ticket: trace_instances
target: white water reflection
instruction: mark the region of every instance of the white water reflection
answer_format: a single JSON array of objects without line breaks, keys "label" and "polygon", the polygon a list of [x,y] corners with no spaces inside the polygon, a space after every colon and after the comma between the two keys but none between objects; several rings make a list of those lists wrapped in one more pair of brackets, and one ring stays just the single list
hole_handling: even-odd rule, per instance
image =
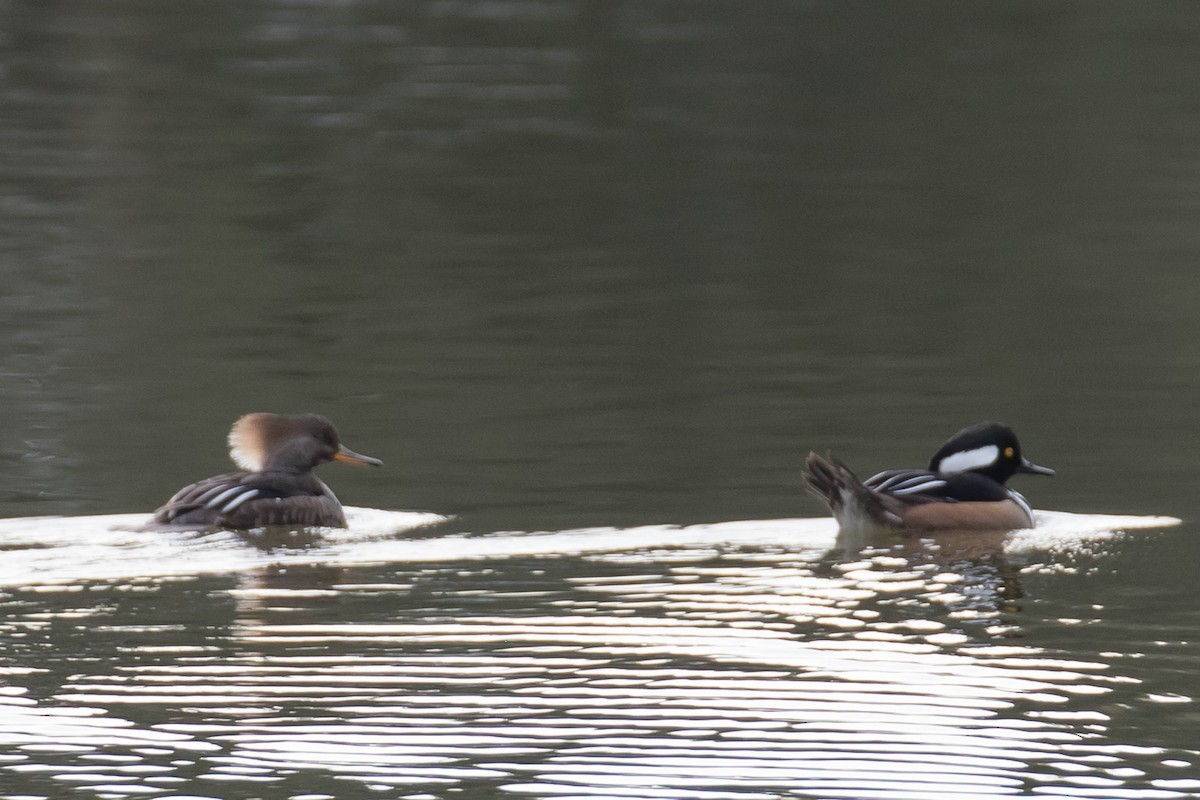
[{"label": "white water reflection", "polygon": [[[838,539],[832,518],[741,521],[687,526],[656,525],[627,529],[599,528],[576,531],[404,539],[401,533],[447,521],[447,517],[429,512],[388,511],[346,507],[349,528],[268,548],[248,546],[245,538],[232,533],[199,534],[137,530],[148,519],[144,513],[85,517],[43,517],[0,520],[0,586],[45,587],[76,585],[83,581],[112,581],[242,572],[271,565],[302,564],[342,565],[428,562],[535,556],[613,554],[613,558],[693,561],[711,557],[722,549],[747,546],[785,548],[787,553],[818,553],[835,550],[847,556],[872,543],[855,542],[853,548]],[[1073,547],[1110,538],[1119,532],[1158,528],[1179,524],[1173,517],[1096,515],[1038,512],[1038,529],[1005,535],[971,535],[958,539],[942,537],[932,543],[909,541],[922,549],[944,550],[950,558],[987,556],[1004,552]]]},{"label": "white water reflection", "polygon": [[[171,796],[174,780],[192,795],[251,791],[266,798],[309,794],[449,797],[469,787],[547,798],[976,798],[1019,795],[1156,798],[1198,796],[1188,781],[1196,755],[1113,740],[1109,696],[1138,684],[1100,659],[1075,659],[1022,641],[1020,614],[1013,608],[1024,576],[1044,554],[1097,549],[1123,530],[1170,524],[1171,520],[1042,513],[1039,529],[964,550],[962,542],[896,542],[848,554],[828,520],[771,520],[691,526],[403,539],[386,533],[387,526],[429,518],[361,516],[354,511],[351,529],[305,548],[266,552],[234,539],[169,537],[157,542],[110,529],[113,519],[8,521],[0,534],[16,556],[40,538],[38,558],[0,566],[0,580],[26,596],[71,598],[80,585],[144,573],[169,577],[160,592],[179,586],[185,571],[241,574],[223,593],[233,616],[204,641],[177,633],[194,624],[186,607],[151,624],[106,623],[102,610],[71,605],[10,616],[0,636],[14,637],[53,624],[86,625],[90,636],[116,635],[122,643],[112,659],[71,664],[72,673],[39,702],[14,687],[12,710],[0,714],[0,741],[13,745],[16,760],[0,761],[0,775],[81,788],[106,797]],[[394,565],[379,574],[352,568],[370,563]],[[79,547],[91,557],[55,560]],[[53,741],[59,750],[29,749]]]}]

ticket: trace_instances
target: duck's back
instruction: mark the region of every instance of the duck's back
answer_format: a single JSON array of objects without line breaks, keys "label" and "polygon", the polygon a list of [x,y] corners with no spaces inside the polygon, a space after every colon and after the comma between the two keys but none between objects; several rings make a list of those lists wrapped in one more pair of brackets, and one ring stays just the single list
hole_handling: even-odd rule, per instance
[{"label": "duck's back", "polygon": [[290,473],[256,472],[234,472],[215,476],[185,487],[154,513],[153,524],[183,527],[214,527],[234,529],[246,529],[276,525],[293,525],[307,527],[346,527],[346,521],[340,502],[324,483],[311,474],[298,475]]}]

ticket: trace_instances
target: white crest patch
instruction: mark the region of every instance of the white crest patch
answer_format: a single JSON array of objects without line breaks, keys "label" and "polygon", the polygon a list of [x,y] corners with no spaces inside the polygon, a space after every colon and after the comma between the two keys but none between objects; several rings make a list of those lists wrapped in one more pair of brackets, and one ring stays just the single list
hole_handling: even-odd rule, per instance
[{"label": "white crest patch", "polygon": [[944,474],[956,474],[973,470],[987,468],[995,463],[999,457],[1000,451],[998,445],[987,445],[978,448],[957,452],[943,458],[937,465],[938,472]]},{"label": "white crest patch", "polygon": [[265,464],[265,444],[260,426],[265,414],[249,414],[239,419],[230,430],[228,441],[231,459],[242,469],[253,472],[261,472]]}]

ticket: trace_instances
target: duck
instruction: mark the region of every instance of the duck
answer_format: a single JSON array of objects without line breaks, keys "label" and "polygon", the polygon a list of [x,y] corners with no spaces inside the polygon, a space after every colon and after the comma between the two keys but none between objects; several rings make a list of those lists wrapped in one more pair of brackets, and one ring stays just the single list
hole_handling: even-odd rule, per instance
[{"label": "duck", "polygon": [[382,466],[382,460],[354,452],[341,443],[337,431],[327,418],[311,413],[290,415],[256,411],[238,418],[227,435],[231,459],[241,470],[211,477],[184,487],[153,513],[151,527],[245,530],[273,526],[346,528],[347,522],[341,503],[329,487],[312,473],[315,467],[333,461],[355,465]]},{"label": "duck", "polygon": [[1005,531],[1035,527],[1032,508],[1022,495],[1006,486],[1006,481],[1017,474],[1053,476],[1055,470],[1035,464],[1023,456],[1014,430],[999,422],[983,422],[966,427],[953,435],[934,453],[927,469],[891,469],[876,474],[862,481],[836,457],[810,452],[805,461],[805,478],[811,492],[829,506],[842,532],[865,533],[884,531],[907,533],[946,531]]}]

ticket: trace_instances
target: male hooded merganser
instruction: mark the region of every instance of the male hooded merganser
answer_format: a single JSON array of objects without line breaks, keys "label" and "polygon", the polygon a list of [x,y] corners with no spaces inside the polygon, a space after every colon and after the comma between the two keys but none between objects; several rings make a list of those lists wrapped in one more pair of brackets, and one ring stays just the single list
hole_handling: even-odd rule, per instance
[{"label": "male hooded merganser", "polygon": [[897,531],[978,530],[1010,530],[1034,527],[1031,507],[1021,495],[1003,484],[1016,473],[1054,475],[1054,470],[1034,464],[1022,456],[1016,435],[1009,427],[992,421],[964,428],[948,440],[933,456],[927,470],[905,469],[883,471],[862,482],[839,460],[809,452],[805,477],[813,493],[828,504],[843,531],[861,532],[880,529]]},{"label": "male hooded merganser", "polygon": [[180,527],[222,528],[240,530],[275,525],[293,525],[309,527],[346,527],[346,520],[340,503],[328,486],[311,473],[314,468],[329,461],[380,466],[381,460],[355,453],[340,443],[336,430],[326,418],[315,414],[285,415],[270,413],[252,413],[239,418],[230,430],[228,441],[232,460],[244,470],[220,475],[186,486],[154,513],[153,524]]}]

